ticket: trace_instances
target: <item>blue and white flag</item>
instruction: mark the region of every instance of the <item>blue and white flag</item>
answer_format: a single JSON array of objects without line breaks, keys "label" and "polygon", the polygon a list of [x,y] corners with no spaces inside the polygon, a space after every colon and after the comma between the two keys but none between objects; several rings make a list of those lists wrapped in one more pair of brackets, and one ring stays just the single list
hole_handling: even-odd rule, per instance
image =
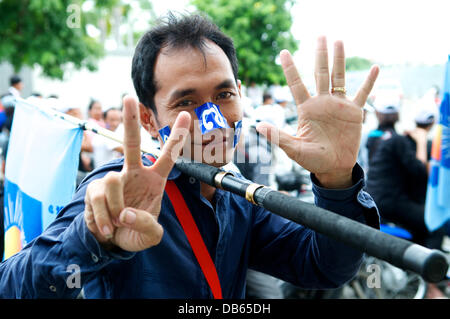
[{"label": "blue and white flag", "polygon": [[5,259],[16,253],[37,236],[54,220],[57,214],[71,199],[75,189],[76,177],[83,134],[82,128],[54,116],[44,109],[30,104],[23,100],[19,100],[16,105],[6,161],[5,176],[4,211],[5,233]]},{"label": "blue and white flag", "polygon": [[442,97],[442,101],[440,107],[440,118],[433,141],[431,154],[430,171],[427,192],[425,210],[425,222],[429,230],[433,231],[439,228],[448,220],[450,220],[450,55],[446,66],[446,70]]}]

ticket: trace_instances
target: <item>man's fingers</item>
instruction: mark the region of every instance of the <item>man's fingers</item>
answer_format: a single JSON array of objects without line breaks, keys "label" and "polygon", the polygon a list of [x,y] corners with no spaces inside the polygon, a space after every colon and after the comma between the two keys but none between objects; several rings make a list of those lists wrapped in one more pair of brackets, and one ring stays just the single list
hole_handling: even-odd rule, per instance
[{"label": "man's fingers", "polygon": [[139,116],[138,103],[134,98],[130,96],[126,96],[123,101],[124,103],[123,115],[124,131],[124,164],[127,169],[134,168],[138,168],[142,166],[141,154],[140,145],[141,140],[140,135],[140,129]]},{"label": "man's fingers", "polygon": [[120,225],[118,220],[120,212],[122,211],[124,207],[123,184],[122,179],[120,173],[111,171],[105,177],[105,183],[108,185],[105,189],[105,195],[107,206],[112,223],[116,226]]},{"label": "man's fingers", "polygon": [[122,225],[135,231],[142,234],[147,242],[144,244],[148,245],[150,244],[153,246],[159,244],[162,238],[163,232],[162,226],[158,223],[156,219],[153,215],[146,211],[127,207],[120,214],[119,218]]},{"label": "man's fingers", "polygon": [[296,151],[293,147],[296,137],[289,134],[279,129],[273,125],[266,123],[260,123],[256,128],[259,133],[266,137],[268,141],[280,147],[288,156],[292,158],[295,154]]},{"label": "man's fingers", "polygon": [[175,122],[171,130],[170,136],[163,146],[161,156],[156,160],[155,164],[150,168],[157,171],[162,177],[167,178],[174,165],[174,164],[178,157],[189,133],[189,129],[191,124],[191,115],[187,112],[184,111],[179,113]]},{"label": "man's fingers", "polygon": [[329,94],[329,75],[328,58],[328,54],[326,38],[322,36],[318,38],[317,44],[315,66],[315,75],[317,94]]},{"label": "man's fingers", "polygon": [[368,76],[363,84],[358,91],[354,99],[355,104],[356,104],[362,108],[365,104],[367,99],[372,89],[377,77],[379,73],[379,67],[376,65],[371,67],[371,69]]},{"label": "man's fingers", "polygon": [[303,83],[296,67],[293,61],[291,54],[286,50],[282,50],[280,53],[280,57],[281,63],[286,79],[288,85],[295,101],[296,105],[299,105],[306,101],[310,96],[308,91]]},{"label": "man's fingers", "polygon": [[99,182],[92,181],[88,186],[86,193],[86,199],[87,205],[90,205],[90,210],[92,211],[95,223],[102,236],[107,239],[112,238],[114,229],[107,207],[106,200],[104,193],[104,184]]},{"label": "man's fingers", "polygon": [[89,230],[91,230],[91,232],[98,232],[98,228],[96,227],[95,220],[90,203],[89,203],[87,199],[85,202],[85,206],[84,217],[86,224]]},{"label": "man's fingers", "polygon": [[[334,58],[332,74],[331,78],[332,82],[332,87],[345,87],[345,56],[343,42],[341,41],[336,41],[334,45]],[[343,94],[341,93],[334,93],[337,94]]]}]

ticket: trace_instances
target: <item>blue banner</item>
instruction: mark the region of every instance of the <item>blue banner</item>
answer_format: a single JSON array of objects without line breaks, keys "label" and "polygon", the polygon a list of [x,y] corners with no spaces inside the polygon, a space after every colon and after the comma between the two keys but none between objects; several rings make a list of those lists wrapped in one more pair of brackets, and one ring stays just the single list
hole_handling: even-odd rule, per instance
[{"label": "blue banner", "polygon": [[21,99],[16,105],[6,161],[5,174],[4,212],[5,230],[5,259],[16,253],[37,236],[54,220],[57,214],[71,199],[74,193],[83,131],[77,126],[54,116],[43,108],[29,104]]},{"label": "blue banner", "polygon": [[446,66],[446,70],[442,97],[442,101],[440,107],[440,117],[435,136],[434,136],[431,155],[430,172],[427,191],[427,195],[425,209],[425,221],[429,230],[433,231],[441,227],[450,218],[450,131],[450,55]]}]

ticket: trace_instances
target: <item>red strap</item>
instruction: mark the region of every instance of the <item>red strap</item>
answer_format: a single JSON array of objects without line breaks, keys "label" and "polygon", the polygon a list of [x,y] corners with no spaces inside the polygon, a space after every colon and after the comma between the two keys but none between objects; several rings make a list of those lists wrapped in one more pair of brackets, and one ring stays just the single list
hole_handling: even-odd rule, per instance
[{"label": "red strap", "polygon": [[[222,299],[222,292],[220,283],[214,263],[212,260],[195,222],[185,201],[175,182],[167,180],[165,189],[174,208],[175,213],[187,237],[195,256],[210,287],[215,299]],[[150,156],[146,157],[154,163],[155,159]]]}]

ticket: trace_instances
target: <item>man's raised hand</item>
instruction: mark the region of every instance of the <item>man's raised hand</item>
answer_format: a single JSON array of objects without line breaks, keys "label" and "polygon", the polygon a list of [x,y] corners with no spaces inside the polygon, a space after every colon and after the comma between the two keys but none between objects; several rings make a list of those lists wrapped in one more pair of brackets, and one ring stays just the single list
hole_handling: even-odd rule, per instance
[{"label": "man's raised hand", "polygon": [[128,251],[140,251],[158,244],[162,238],[163,230],[158,221],[165,184],[168,176],[184,144],[189,131],[191,119],[188,112],[180,112],[173,126],[171,135],[162,149],[161,155],[151,167],[145,167],[142,162],[140,146],[140,130],[138,105],[136,99],[126,96],[124,100],[124,165],[121,172],[110,172],[102,178],[92,181],[87,188],[85,198],[85,210],[84,217],[88,228],[100,243],[107,248],[117,246]]},{"label": "man's raised hand", "polygon": [[330,92],[330,77],[328,65],[328,51],[325,37],[319,37],[316,53],[315,74],[317,96],[311,97],[301,79],[290,54],[286,49],[280,53],[280,58],[287,82],[297,106],[298,120],[297,134],[293,136],[267,123],[263,123],[258,126],[258,131],[267,137],[269,141],[276,144],[285,151],[288,156],[306,169],[315,174],[323,186],[330,188],[344,188],[352,185],[352,169],[355,164],[359,148],[363,118],[363,113],[362,109],[373,86],[379,71],[377,66],[372,67],[366,80],[352,101],[345,96],[345,57],[343,43],[339,41],[335,43],[333,68],[331,76],[332,89]]}]

